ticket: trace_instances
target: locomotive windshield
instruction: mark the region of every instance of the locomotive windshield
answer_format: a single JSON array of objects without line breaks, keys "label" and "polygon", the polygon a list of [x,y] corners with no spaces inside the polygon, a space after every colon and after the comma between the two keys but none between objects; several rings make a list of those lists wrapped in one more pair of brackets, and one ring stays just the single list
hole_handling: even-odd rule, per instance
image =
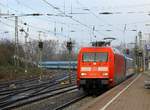
[{"label": "locomotive windshield", "polygon": [[83,61],[86,62],[107,62],[108,58],[108,53],[104,52],[93,52],[89,53],[83,53]]}]

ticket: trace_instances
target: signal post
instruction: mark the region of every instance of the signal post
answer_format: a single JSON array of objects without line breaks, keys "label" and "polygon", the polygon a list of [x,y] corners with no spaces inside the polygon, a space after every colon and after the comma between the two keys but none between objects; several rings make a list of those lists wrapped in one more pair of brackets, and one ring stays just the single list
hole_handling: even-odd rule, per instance
[{"label": "signal post", "polygon": [[71,58],[73,46],[73,42],[71,41],[71,37],[69,41],[67,41],[67,45],[66,46],[68,50],[69,56],[69,82],[71,85],[72,81],[71,74],[72,76],[71,71]]},{"label": "signal post", "polygon": [[[40,40],[38,44],[39,50],[39,63],[40,61],[39,65],[42,61],[42,54],[43,46],[43,42],[41,41]],[[40,80],[41,82],[43,71],[42,73],[42,69],[41,67]]]}]

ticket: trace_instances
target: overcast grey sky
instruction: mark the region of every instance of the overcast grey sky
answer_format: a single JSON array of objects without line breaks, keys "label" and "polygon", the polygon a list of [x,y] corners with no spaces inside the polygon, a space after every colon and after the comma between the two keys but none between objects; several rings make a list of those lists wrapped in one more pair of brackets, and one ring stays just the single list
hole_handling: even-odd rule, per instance
[{"label": "overcast grey sky", "polygon": [[[130,31],[137,29],[137,33],[140,29],[143,33],[147,33],[150,31],[150,27],[144,25],[150,23],[150,16],[148,15],[150,12],[150,0],[0,0],[0,13],[7,13],[11,14],[13,13],[18,15],[23,14],[38,13],[45,14],[64,15],[63,13],[60,13],[60,11],[65,13],[65,15],[72,16],[72,20],[70,17],[58,16],[49,16],[23,17],[19,17],[19,26],[23,27],[22,23],[27,22],[29,29],[30,39],[38,39],[38,31],[42,31],[45,33],[41,35],[44,36],[43,39],[53,39],[66,40],[70,37],[75,40],[81,44],[85,44],[89,42],[95,40],[100,40],[106,37],[115,37],[118,39],[113,44],[118,44],[123,41],[124,38],[126,42],[134,42],[134,37],[135,39],[136,32]],[[4,19],[2,16],[0,19],[0,32],[3,37],[7,37],[14,38],[14,18]],[[102,12],[111,12],[115,14],[106,15],[98,14]],[[23,39],[23,35],[19,34],[20,40]],[[93,33],[93,26],[95,27],[95,31]],[[2,33],[5,31],[9,31],[9,33]],[[126,24],[126,29],[125,27]]]}]

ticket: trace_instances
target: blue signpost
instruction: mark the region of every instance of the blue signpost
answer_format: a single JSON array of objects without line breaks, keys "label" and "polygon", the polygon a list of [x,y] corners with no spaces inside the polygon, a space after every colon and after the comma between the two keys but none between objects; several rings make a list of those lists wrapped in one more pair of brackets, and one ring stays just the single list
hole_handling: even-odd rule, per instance
[{"label": "blue signpost", "polygon": [[150,50],[150,44],[146,44],[145,47],[146,54],[145,59],[145,61],[146,69],[150,69],[149,67],[150,65],[149,58],[149,54],[148,54]]}]

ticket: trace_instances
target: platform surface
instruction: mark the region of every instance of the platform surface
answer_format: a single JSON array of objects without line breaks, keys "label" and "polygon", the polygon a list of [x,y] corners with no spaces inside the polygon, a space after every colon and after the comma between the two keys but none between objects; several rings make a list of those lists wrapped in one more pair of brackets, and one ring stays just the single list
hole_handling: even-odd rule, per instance
[{"label": "platform surface", "polygon": [[150,76],[144,73],[142,73],[129,79],[131,81],[126,81],[124,82],[120,85],[114,88],[108,92],[103,95],[98,97],[95,101],[91,102],[84,107],[81,107],[80,110],[150,110],[150,89],[146,89],[144,86],[144,81],[146,80],[150,80]]}]

